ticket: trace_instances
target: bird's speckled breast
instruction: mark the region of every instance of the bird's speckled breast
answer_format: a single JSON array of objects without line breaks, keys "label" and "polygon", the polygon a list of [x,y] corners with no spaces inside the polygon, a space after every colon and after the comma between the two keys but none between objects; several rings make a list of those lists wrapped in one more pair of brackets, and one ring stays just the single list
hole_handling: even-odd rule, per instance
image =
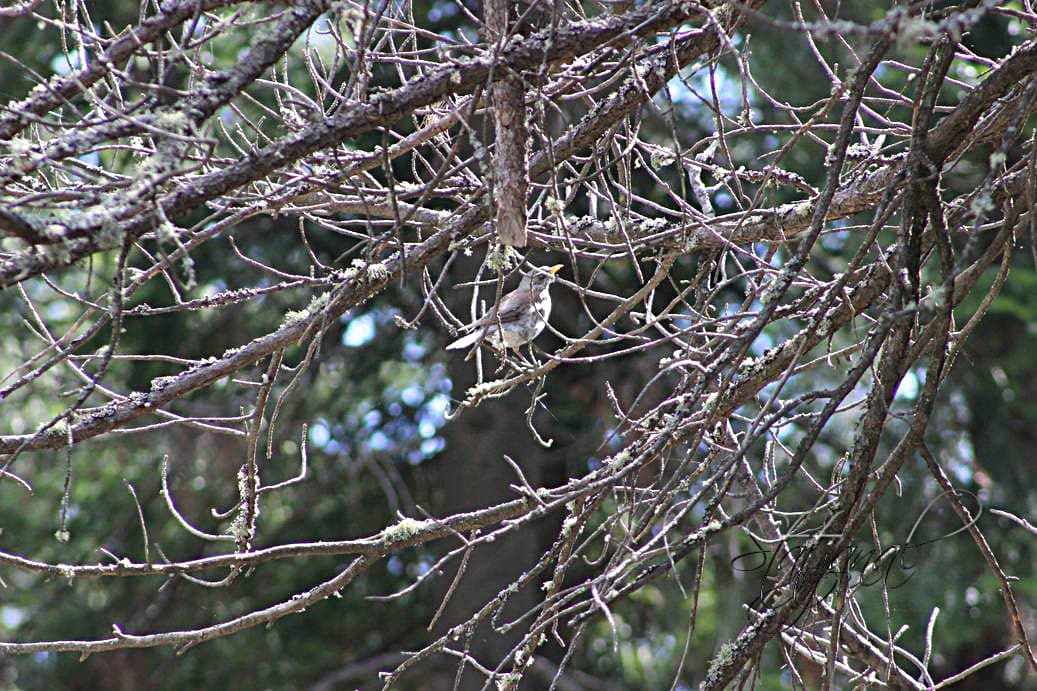
[{"label": "bird's speckled breast", "polygon": [[[537,319],[529,318],[517,321],[504,331],[505,346],[512,349],[516,349],[536,338],[544,329],[551,310],[551,299],[548,290],[544,290],[535,304]],[[493,341],[497,341],[496,333],[491,332]],[[528,316],[533,317],[532,312]]]}]

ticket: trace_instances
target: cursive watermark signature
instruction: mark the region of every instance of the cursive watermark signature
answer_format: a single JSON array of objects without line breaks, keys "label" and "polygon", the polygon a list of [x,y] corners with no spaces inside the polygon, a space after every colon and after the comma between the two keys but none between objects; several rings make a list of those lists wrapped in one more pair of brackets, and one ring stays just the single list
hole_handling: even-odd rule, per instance
[{"label": "cursive watermark signature", "polygon": [[[848,596],[860,589],[882,584],[886,590],[895,590],[908,582],[925,559],[926,549],[935,543],[952,537],[970,528],[982,515],[982,507],[976,495],[960,489],[956,494],[960,502],[973,504],[972,521],[950,532],[926,540],[919,535],[925,518],[945,494],[936,497],[922,510],[903,540],[883,546],[851,543],[843,549],[838,547],[844,536],[820,531],[787,538],[771,546],[750,535],[755,548],[737,555],[730,563],[736,571],[758,573],[762,583],[760,594],[749,603],[750,611],[778,606],[787,602],[803,602],[802,615],[814,601],[824,601],[837,590]],[[820,578],[808,577],[817,570],[819,564],[828,564]],[[811,597],[803,597],[805,587],[811,590]]]}]

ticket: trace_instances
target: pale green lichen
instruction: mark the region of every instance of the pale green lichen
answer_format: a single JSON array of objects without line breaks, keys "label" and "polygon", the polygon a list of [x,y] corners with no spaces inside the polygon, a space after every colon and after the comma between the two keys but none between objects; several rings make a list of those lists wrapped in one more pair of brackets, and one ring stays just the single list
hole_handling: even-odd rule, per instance
[{"label": "pale green lichen", "polygon": [[565,202],[562,200],[549,195],[545,201],[545,208],[553,215],[559,217],[563,215],[565,208]]},{"label": "pale green lichen", "polygon": [[498,392],[505,380],[494,380],[477,384],[470,387],[466,393],[467,399],[477,399]]},{"label": "pale green lichen", "polygon": [[0,240],[0,249],[9,252],[20,252],[28,248],[29,244],[17,237],[6,237]]},{"label": "pale green lichen", "polygon": [[162,153],[156,152],[148,157],[139,164],[138,169],[139,177],[157,180],[163,172],[171,168],[175,161],[168,156]]},{"label": "pale green lichen", "polygon": [[321,312],[327,305],[330,299],[330,293],[326,292],[313,297],[307,307],[301,310],[293,310],[286,312],[281,324],[281,328],[294,325],[312,316]]},{"label": "pale green lichen", "polygon": [[117,246],[121,244],[124,238],[125,234],[121,226],[113,219],[109,217],[102,222],[97,235],[99,245],[104,248],[109,248]]},{"label": "pale green lichen", "polygon": [[521,261],[521,255],[513,247],[495,244],[488,250],[486,261],[487,266],[497,273],[504,273]]},{"label": "pale green lichen", "polygon": [[896,38],[896,43],[899,50],[907,50],[923,39],[928,39],[940,34],[940,27],[935,23],[920,17],[910,17],[891,13],[890,17],[892,21],[901,20]]},{"label": "pale green lichen", "polygon": [[728,665],[733,661],[736,647],[732,642],[725,642],[720,648],[717,653],[710,662],[706,678],[702,685],[709,685],[711,680],[715,680],[721,669]]},{"label": "pale green lichen", "polygon": [[155,124],[159,127],[172,132],[181,132],[186,131],[189,123],[187,116],[183,113],[178,111],[167,111],[159,113],[155,117]]},{"label": "pale green lichen", "polygon": [[419,521],[408,517],[402,519],[394,525],[386,528],[382,534],[382,538],[385,543],[393,543],[407,540],[414,536],[429,525],[429,521]]},{"label": "pale green lichen", "polygon": [[61,242],[56,244],[43,246],[40,250],[41,254],[49,261],[59,265],[70,263],[72,257],[70,249],[65,243]]},{"label": "pale green lichen", "polygon": [[63,437],[67,437],[70,429],[69,425],[68,420],[63,418],[55,423],[51,428],[55,433]]},{"label": "pale green lichen", "polygon": [[22,137],[14,137],[8,141],[8,151],[15,157],[20,158],[25,156],[31,152],[33,145],[31,141]]},{"label": "pale green lichen", "polygon": [[521,675],[516,672],[512,672],[502,675],[498,675],[495,680],[497,688],[501,691],[512,688],[521,681]]},{"label": "pale green lichen", "polygon": [[677,157],[671,150],[659,148],[660,149],[653,149],[651,154],[650,161],[652,168],[655,169],[668,166],[675,162]]},{"label": "pale green lichen", "polygon": [[425,186],[411,181],[400,181],[395,184],[396,193],[404,194],[418,192],[426,188]]},{"label": "pale green lichen", "polygon": [[248,538],[248,530],[247,530],[245,517],[243,513],[239,511],[236,515],[229,527],[227,532],[234,538],[235,542],[240,543],[246,542]]},{"label": "pale green lichen", "polygon": [[281,328],[292,326],[304,320],[310,316],[307,310],[303,309],[304,310],[291,310],[285,313],[284,317],[281,323]]},{"label": "pale green lichen", "polygon": [[176,227],[171,223],[167,221],[163,221],[155,229],[156,240],[161,244],[176,244],[177,238]]},{"label": "pale green lichen", "polygon": [[[251,540],[255,533],[256,522],[260,513],[259,501],[248,501],[248,497],[254,496],[259,488],[259,475],[254,475],[251,479],[244,465],[239,470],[237,476],[238,493],[241,498],[241,505],[228,530],[238,544],[246,544]],[[249,487],[251,481],[252,487]]]},{"label": "pale green lichen", "polygon": [[984,191],[975,197],[970,204],[970,210],[975,217],[983,217],[994,208],[994,203],[988,192]]},{"label": "pale green lichen", "polygon": [[155,391],[164,388],[169,385],[176,382],[178,378],[175,376],[163,376],[154,378],[150,383],[150,390]]},{"label": "pale green lichen", "polygon": [[330,293],[327,292],[313,297],[307,308],[312,314],[323,310],[328,305],[330,298]]},{"label": "pale green lichen", "polygon": [[148,156],[149,152],[142,137],[134,135],[127,139],[127,146],[133,150],[133,156],[139,160]]}]

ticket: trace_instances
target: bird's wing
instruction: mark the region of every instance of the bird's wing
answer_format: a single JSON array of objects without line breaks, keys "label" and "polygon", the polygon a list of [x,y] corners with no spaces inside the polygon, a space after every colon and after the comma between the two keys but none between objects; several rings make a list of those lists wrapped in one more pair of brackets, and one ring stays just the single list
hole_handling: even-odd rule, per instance
[{"label": "bird's wing", "polygon": [[488,324],[496,322],[497,307],[495,306],[489,310],[486,314],[472,322],[460,328],[460,333],[466,333],[467,335],[461,337],[446,346],[446,350],[464,349],[476,343],[485,335],[485,331]]},{"label": "bird's wing", "polygon": [[487,331],[496,328],[498,321],[497,317],[498,311],[501,316],[500,320],[501,326],[517,319],[521,313],[523,304],[528,301],[528,291],[517,289],[501,297],[500,304],[492,308],[480,318],[462,328],[461,332],[471,332],[446,346],[446,350],[464,349],[474,344],[484,337]]},{"label": "bird's wing", "polygon": [[496,310],[492,310],[491,317],[488,321],[491,325],[497,323],[497,314],[499,311],[501,324],[504,324],[516,320],[524,310],[530,299],[528,290],[516,289],[503,297],[499,306]]},{"label": "bird's wing", "polygon": [[497,317],[498,313],[501,315],[501,323],[507,323],[515,319],[516,310],[521,308],[522,304],[527,300],[526,295],[528,291],[515,290],[502,297],[499,305],[494,306],[481,317],[464,328],[464,330],[496,325],[498,321]]},{"label": "bird's wing", "polygon": [[483,337],[483,330],[479,329],[456,340],[446,346],[446,350],[454,350],[463,349],[473,345]]}]

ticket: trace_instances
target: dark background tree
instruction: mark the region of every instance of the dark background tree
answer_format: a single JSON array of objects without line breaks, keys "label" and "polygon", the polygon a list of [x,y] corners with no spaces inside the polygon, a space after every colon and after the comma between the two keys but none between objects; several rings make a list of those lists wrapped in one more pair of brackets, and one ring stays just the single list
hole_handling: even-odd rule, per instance
[{"label": "dark background tree", "polygon": [[[481,3],[180,0],[144,5],[121,0],[102,4],[21,2],[0,7],[0,591],[0,675],[6,688],[548,688],[846,688],[870,683],[898,688],[1034,688],[1034,486],[1027,471],[1037,406],[1030,366],[1037,336],[1034,125],[1037,17],[1027,3],[513,3],[486,28]],[[517,271],[562,262],[549,330],[522,354],[444,352],[443,344],[517,283]],[[514,217],[513,181],[528,176],[527,249],[496,243],[501,194]],[[526,128],[497,156],[502,97],[513,108],[521,90]],[[524,136],[528,169],[513,168]]]}]

